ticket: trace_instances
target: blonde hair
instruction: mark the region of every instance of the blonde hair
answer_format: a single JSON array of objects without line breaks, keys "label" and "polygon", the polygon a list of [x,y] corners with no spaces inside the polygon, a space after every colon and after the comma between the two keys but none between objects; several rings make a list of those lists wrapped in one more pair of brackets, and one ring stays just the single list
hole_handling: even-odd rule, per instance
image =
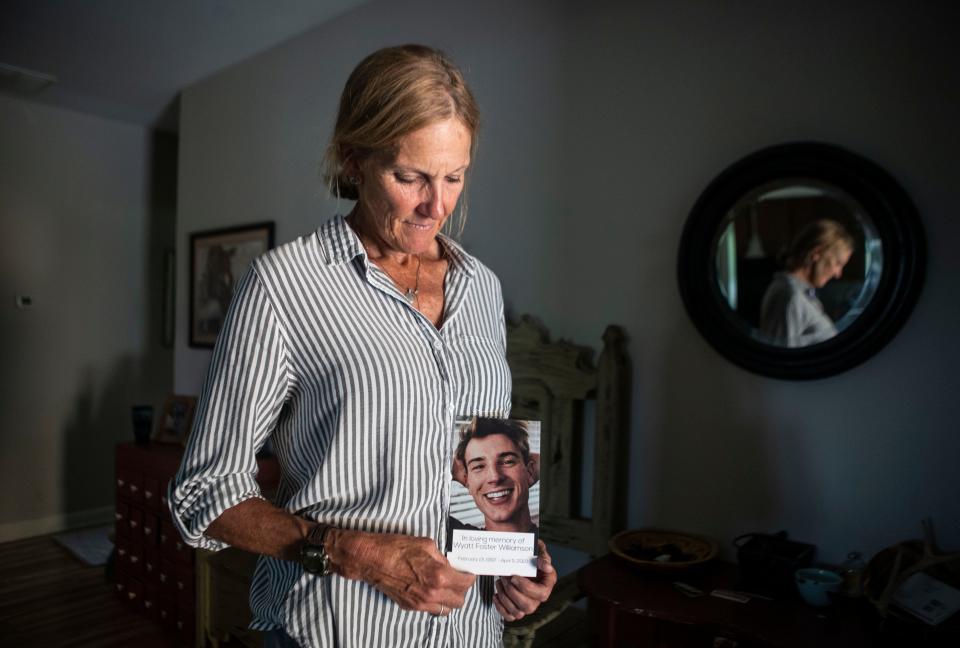
[{"label": "blonde hair", "polygon": [[[471,160],[476,149],[479,124],[478,106],[461,72],[441,51],[423,45],[409,44],[381,49],[364,58],[352,72],[343,89],[333,134],[325,152],[323,166],[324,177],[334,197],[358,200],[357,187],[348,179],[345,169],[348,162],[357,162],[375,155],[395,156],[398,143],[406,135],[432,123],[456,116],[471,133]],[[461,200],[461,217],[465,218],[465,192]]]},{"label": "blonde hair", "polygon": [[784,266],[787,271],[792,271],[808,266],[813,260],[814,255],[839,245],[843,245],[852,252],[855,244],[854,239],[840,223],[829,219],[822,219],[810,223],[803,227],[790,243],[785,255]]}]

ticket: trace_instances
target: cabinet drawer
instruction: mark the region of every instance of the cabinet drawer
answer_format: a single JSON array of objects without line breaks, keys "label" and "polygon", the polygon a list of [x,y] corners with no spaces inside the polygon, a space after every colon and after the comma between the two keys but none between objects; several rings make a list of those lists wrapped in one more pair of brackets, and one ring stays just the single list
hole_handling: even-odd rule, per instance
[{"label": "cabinet drawer", "polygon": [[143,514],[143,523],[142,530],[144,546],[150,548],[157,548],[159,541],[160,519],[157,514],[148,511]]},{"label": "cabinet drawer", "polygon": [[129,506],[128,526],[129,528],[128,537],[135,545],[142,545],[143,537],[143,523],[144,515],[142,509],[136,506]]},{"label": "cabinet drawer", "polygon": [[118,569],[115,573],[114,594],[121,600],[126,600],[128,585],[129,587],[129,577],[127,573]]},{"label": "cabinet drawer", "polygon": [[167,495],[167,486],[165,482],[161,488],[159,499],[160,504],[158,512],[162,514],[169,514],[169,501]]},{"label": "cabinet drawer", "polygon": [[132,479],[131,476],[131,472],[129,468],[118,465],[116,469],[115,489],[117,500],[129,498],[129,485]]},{"label": "cabinet drawer", "polygon": [[153,513],[159,512],[162,506],[160,488],[161,481],[156,476],[146,475],[143,480],[143,501],[146,508]]},{"label": "cabinet drawer", "polygon": [[169,516],[165,516],[160,522],[161,528],[159,543],[159,547],[162,559],[167,560],[172,560],[180,564],[193,565],[194,549],[184,542]]},{"label": "cabinet drawer", "polygon": [[183,565],[193,565],[194,549],[186,544],[180,536],[178,532],[174,531],[175,536],[172,545],[172,556],[177,563]]},{"label": "cabinet drawer", "polygon": [[117,538],[125,538],[129,537],[129,517],[130,507],[128,503],[119,499],[116,504],[115,516],[116,524],[116,532]]},{"label": "cabinet drawer", "polygon": [[175,542],[179,539],[179,534],[168,516],[163,516],[160,521],[160,533],[158,537],[158,547],[163,557],[172,557],[175,551],[174,546]]},{"label": "cabinet drawer", "polygon": [[143,475],[140,473],[130,473],[128,476],[129,481],[127,487],[130,500],[138,504],[143,504]]},{"label": "cabinet drawer", "polygon": [[175,587],[178,601],[178,605],[184,602],[188,602],[192,605],[194,600],[195,580],[195,575],[192,566],[184,565],[177,565],[174,567],[175,581]]},{"label": "cabinet drawer", "polygon": [[143,559],[143,576],[146,583],[158,587],[160,583],[160,555],[158,549],[155,547],[144,546]]},{"label": "cabinet drawer", "polygon": [[156,622],[160,621],[160,603],[159,588],[148,583],[144,583],[143,588],[143,609],[146,615],[151,621]]},{"label": "cabinet drawer", "polygon": [[128,570],[132,576],[139,578],[143,576],[144,564],[143,547],[139,544],[130,544],[127,559]]},{"label": "cabinet drawer", "polygon": [[125,600],[129,606],[138,611],[142,609],[143,587],[142,582],[138,579],[134,578],[130,578],[127,590],[127,595]]},{"label": "cabinet drawer", "polygon": [[176,627],[178,633],[181,639],[191,644],[195,637],[195,609],[191,601],[189,604],[178,601]]},{"label": "cabinet drawer", "polygon": [[160,622],[164,627],[172,628],[176,626],[177,618],[177,610],[175,598],[164,595],[161,590],[159,599],[158,616]]},{"label": "cabinet drawer", "polygon": [[131,569],[130,563],[131,544],[129,538],[117,537],[116,554],[115,558],[117,571],[129,573]]},{"label": "cabinet drawer", "polygon": [[161,559],[159,570],[159,578],[158,578],[161,597],[176,599],[177,592],[176,589],[176,573],[174,564],[172,561]]},{"label": "cabinet drawer", "polygon": [[117,500],[128,500],[139,504],[143,504],[143,473],[124,466],[117,466],[116,491]]}]

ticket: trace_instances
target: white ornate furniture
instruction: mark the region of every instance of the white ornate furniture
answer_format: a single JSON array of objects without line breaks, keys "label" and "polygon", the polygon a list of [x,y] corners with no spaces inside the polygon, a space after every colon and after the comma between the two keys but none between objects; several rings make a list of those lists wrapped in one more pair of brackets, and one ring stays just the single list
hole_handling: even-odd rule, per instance
[{"label": "white ornate furniture", "polygon": [[[541,476],[540,535],[549,546],[565,546],[596,556],[607,552],[607,540],[624,526],[625,512],[630,366],[624,349],[626,338],[620,327],[608,326],[603,336],[604,345],[595,366],[591,349],[564,341],[551,342],[545,328],[529,316],[508,327],[508,360],[513,378],[513,418],[541,420]],[[574,572],[560,577],[551,597],[534,615],[506,625],[504,643],[508,648],[538,645],[567,646],[586,645],[587,637],[585,614],[570,604],[582,597]],[[581,509],[581,489],[586,479],[592,478],[590,517],[586,517]],[[592,449],[593,466],[583,466],[582,457]],[[587,412],[593,412],[593,421],[584,420]],[[586,432],[593,429],[592,439]]]}]

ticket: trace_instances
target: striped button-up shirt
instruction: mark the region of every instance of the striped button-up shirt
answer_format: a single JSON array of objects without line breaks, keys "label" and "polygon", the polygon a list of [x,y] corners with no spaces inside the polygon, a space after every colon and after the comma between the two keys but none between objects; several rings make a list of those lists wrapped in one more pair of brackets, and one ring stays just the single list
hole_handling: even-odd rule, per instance
[{"label": "striped button-up shirt", "polygon": [[[439,238],[449,264],[445,284],[444,324],[438,329],[407,302],[387,275],[368,259],[361,242],[342,217],[334,217],[313,234],[272,250],[255,261],[239,283],[215,349],[182,465],[170,489],[170,507],[180,532],[190,545],[217,550],[226,545],[204,535],[205,528],[226,509],[259,494],[255,455],[269,438],[282,472],[274,502],[292,513],[343,528],[429,537],[444,548],[456,418],[471,415],[508,416],[511,380],[506,360],[502,294],[496,275],[446,237]],[[492,603],[493,581],[482,576],[468,593],[465,606],[446,617],[406,611],[365,582],[306,574],[298,563],[260,557],[251,586],[252,627],[263,630],[281,627],[303,646],[453,646],[476,647],[501,645],[502,622]]]}]

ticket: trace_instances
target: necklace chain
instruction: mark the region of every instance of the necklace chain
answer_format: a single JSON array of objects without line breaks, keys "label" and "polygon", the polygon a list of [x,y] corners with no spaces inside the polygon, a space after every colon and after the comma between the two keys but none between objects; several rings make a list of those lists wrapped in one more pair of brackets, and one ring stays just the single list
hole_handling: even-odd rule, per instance
[{"label": "necklace chain", "polygon": [[401,291],[407,302],[419,308],[419,301],[420,273],[422,262],[421,257],[418,253],[416,256],[417,262],[417,266],[415,276],[414,286],[404,290],[401,284],[384,265],[377,263],[380,268]]},{"label": "necklace chain", "polygon": [[[414,286],[403,291],[403,295],[407,302],[419,308],[419,292],[421,261],[421,255],[416,253],[417,265]],[[347,222],[357,232],[366,251],[369,258],[372,245],[366,239],[359,229],[354,226],[354,210],[347,218]],[[378,263],[383,272],[392,280],[397,287],[402,289],[401,285],[386,268],[386,267]],[[441,255],[443,254],[442,245],[441,247]]]},{"label": "necklace chain", "polygon": [[417,267],[415,277],[415,284],[413,288],[409,288],[405,291],[404,296],[408,303],[413,304],[416,302],[416,306],[419,307],[419,302],[418,298],[420,277],[421,262],[421,258],[419,254],[416,255],[417,261]]}]

